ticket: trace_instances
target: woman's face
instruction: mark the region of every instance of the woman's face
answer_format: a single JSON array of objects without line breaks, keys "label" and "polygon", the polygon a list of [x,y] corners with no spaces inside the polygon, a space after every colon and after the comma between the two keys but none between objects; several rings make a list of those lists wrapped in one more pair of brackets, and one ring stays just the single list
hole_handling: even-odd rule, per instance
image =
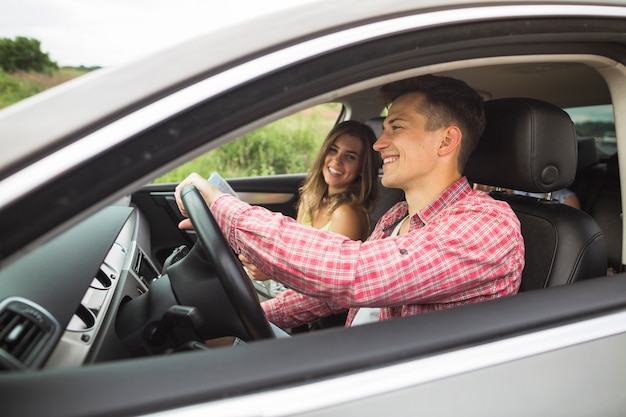
[{"label": "woman's face", "polygon": [[360,175],[365,151],[363,142],[357,137],[348,134],[344,134],[335,139],[335,140],[328,150],[325,157],[322,171],[325,181],[329,188],[329,195],[344,191],[359,178]]}]

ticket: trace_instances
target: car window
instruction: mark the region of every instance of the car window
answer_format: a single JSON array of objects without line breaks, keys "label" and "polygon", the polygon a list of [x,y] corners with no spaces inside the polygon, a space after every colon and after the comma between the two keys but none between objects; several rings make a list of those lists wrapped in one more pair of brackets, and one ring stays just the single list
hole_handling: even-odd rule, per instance
[{"label": "car window", "polygon": [[575,124],[577,133],[579,137],[593,137],[595,141],[598,157],[601,161],[606,160],[611,156],[617,152],[617,145],[615,131],[615,125],[613,109],[612,105],[600,105],[596,106],[591,106],[571,108],[564,109],[570,116]]},{"label": "car window", "polygon": [[192,171],[207,177],[214,171],[218,171],[225,178],[300,173],[305,173],[311,164],[324,138],[338,119],[342,111],[342,105],[338,103],[324,103],[301,111],[257,129],[237,139],[212,150],[156,179],[153,183],[180,182]]}]

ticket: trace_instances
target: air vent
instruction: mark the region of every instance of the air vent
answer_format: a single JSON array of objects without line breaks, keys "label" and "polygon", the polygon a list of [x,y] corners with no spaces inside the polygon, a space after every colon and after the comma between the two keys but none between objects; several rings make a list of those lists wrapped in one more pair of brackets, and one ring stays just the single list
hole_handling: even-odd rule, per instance
[{"label": "air vent", "polygon": [[93,288],[100,289],[107,289],[111,287],[112,283],[110,276],[105,273],[101,267],[93,280],[91,285]]},{"label": "air vent", "polygon": [[95,313],[81,303],[78,308],[67,327],[67,331],[73,331],[77,332],[90,330],[94,326],[96,322],[96,318]]},{"label": "air vent", "polygon": [[52,348],[52,343],[60,332],[60,328],[55,319],[39,306],[26,300],[18,298],[11,298],[4,301],[0,306],[0,368],[9,369],[22,369],[39,367],[47,357]]}]

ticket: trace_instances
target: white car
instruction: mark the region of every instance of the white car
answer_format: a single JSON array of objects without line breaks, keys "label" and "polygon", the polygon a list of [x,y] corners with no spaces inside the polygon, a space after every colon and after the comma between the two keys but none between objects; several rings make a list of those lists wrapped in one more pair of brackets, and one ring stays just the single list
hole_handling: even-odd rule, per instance
[{"label": "white car", "polygon": [[[7,416],[335,416],[427,415],[450,416],[618,416],[626,411],[626,289],[621,176],[625,176],[626,132],[626,1],[409,1],[351,2],[322,0],[259,16],[240,26],[221,29],[126,66],[94,72],[0,111],[0,411]],[[484,96],[488,113],[487,131],[465,173],[472,182],[545,194],[537,198],[493,192],[494,197],[508,200],[520,218],[527,248],[521,293],[495,301],[351,328],[331,327],[277,339],[261,312],[254,291],[201,204],[193,214],[204,222],[199,232],[209,245],[205,254],[193,235],[177,229],[179,214],[173,199],[174,184],[149,184],[153,179],[208,151],[281,118],[323,103],[341,103],[340,119],[360,120],[378,127],[383,109],[376,92],[383,83],[422,74],[440,74],[462,79]],[[226,178],[242,199],[291,216],[304,173]],[[615,128],[616,147],[605,155],[583,131],[577,141],[572,122],[580,112],[599,105],[609,109]],[[575,190],[581,203],[580,211],[551,200],[551,193],[562,186]],[[373,219],[402,196],[389,189],[383,193]],[[217,347],[203,341],[230,335],[246,343]],[[193,262],[193,256],[212,258],[212,262]]]}]

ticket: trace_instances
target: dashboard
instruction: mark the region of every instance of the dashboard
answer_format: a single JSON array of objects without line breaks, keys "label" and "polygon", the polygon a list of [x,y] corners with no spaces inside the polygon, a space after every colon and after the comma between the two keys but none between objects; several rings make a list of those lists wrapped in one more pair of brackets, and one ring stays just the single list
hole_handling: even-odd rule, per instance
[{"label": "dashboard", "polygon": [[149,229],[139,211],[130,205],[130,199],[124,199],[95,213],[55,238],[50,240],[0,271],[0,293],[9,295],[0,302],[0,348],[0,369],[7,370],[46,369],[61,368],[128,356],[127,352],[114,335],[115,319],[119,305],[148,291],[151,281],[160,275],[155,265],[149,258]]}]

